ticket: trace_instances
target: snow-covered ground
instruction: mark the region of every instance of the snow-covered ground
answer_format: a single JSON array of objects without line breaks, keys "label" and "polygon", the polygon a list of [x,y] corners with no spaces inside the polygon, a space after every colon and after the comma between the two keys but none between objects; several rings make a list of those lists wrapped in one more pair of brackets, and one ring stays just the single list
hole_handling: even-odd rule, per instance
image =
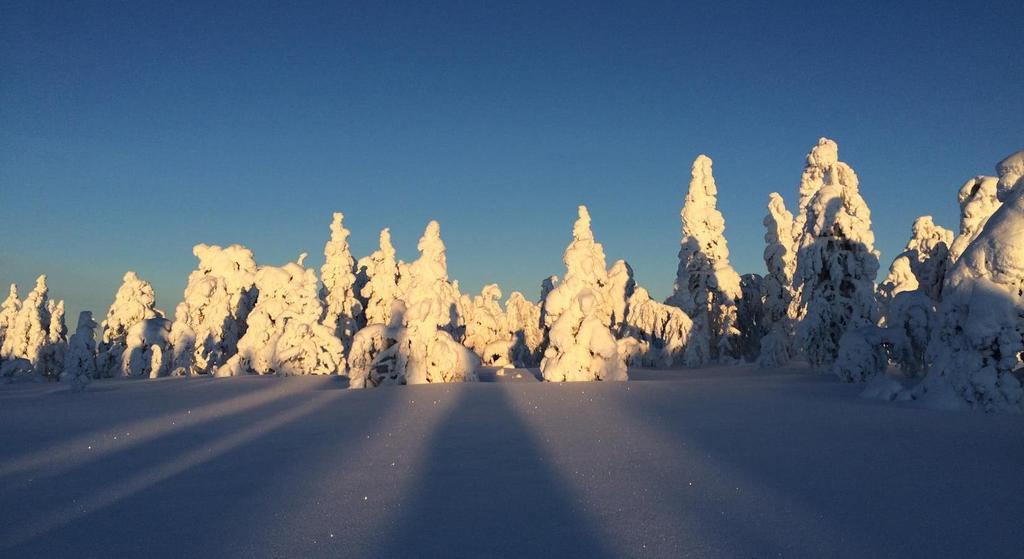
[{"label": "snow-covered ground", "polygon": [[742,366],[684,371],[631,370],[631,382],[539,383],[537,371],[484,369],[480,383],[408,386],[346,391],[341,377],[261,377],[96,381],[80,394],[56,383],[0,386],[0,557],[620,557],[624,556],[811,557],[1019,557],[1019,525],[1024,509],[1024,416],[937,411],[858,398],[861,388],[798,369],[764,371]]}]

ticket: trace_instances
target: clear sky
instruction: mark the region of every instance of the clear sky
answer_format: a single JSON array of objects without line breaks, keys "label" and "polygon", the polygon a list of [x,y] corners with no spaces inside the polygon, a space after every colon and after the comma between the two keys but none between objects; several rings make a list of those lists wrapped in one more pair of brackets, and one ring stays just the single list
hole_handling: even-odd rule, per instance
[{"label": "clear sky", "polygon": [[192,245],[244,243],[262,263],[281,264],[306,250],[309,264],[319,267],[332,211],[344,211],[356,258],[374,250],[380,228],[390,225],[400,258],[411,260],[426,221],[438,218],[448,249],[449,274],[471,292],[492,281],[536,299],[542,277],[563,272],[561,260],[578,204],[587,203],[610,263],[625,257],[654,296],[667,296],[676,272],[680,209],[693,159],[702,152],[712,157],[734,265],[741,272],[762,272],[762,221],[769,192],[780,191],[792,209],[806,151],[824,134],[839,141],[841,158],[854,167],[873,215],[884,270],[908,237],[913,217],[930,213],[946,227],[957,228],[956,190],[970,176],[992,173],[995,162],[1024,145],[1024,4],[1020,2],[750,3],[693,3],[417,2],[399,3],[214,2],[1,2],[0,9],[0,283],[16,281],[24,294],[38,273],[49,274],[52,296],[67,299],[69,327],[80,308],[104,315],[126,269],[154,283],[160,308],[173,312],[195,263]]}]

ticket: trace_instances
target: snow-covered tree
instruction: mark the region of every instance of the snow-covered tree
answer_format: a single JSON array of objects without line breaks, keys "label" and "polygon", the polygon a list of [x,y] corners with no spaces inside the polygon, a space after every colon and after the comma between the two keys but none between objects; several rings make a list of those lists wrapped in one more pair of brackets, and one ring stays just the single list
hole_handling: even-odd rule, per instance
[{"label": "snow-covered tree", "polygon": [[193,253],[199,260],[198,268],[190,274],[182,302],[177,306],[171,332],[174,374],[212,373],[236,353],[238,340],[244,335],[248,316],[257,298],[254,282],[257,268],[252,251],[236,243],[225,248],[214,245],[198,244],[193,249]]},{"label": "snow-covered tree", "polygon": [[626,380],[626,365],[619,356],[615,338],[610,329],[613,311],[611,302],[609,280],[603,247],[595,241],[591,228],[591,218],[585,206],[578,206],[578,218],[573,227],[573,239],[562,257],[568,271],[563,280],[547,294],[544,303],[544,320],[549,329],[549,342],[540,366],[545,380],[554,381],[602,380]]},{"label": "snow-covered tree", "polygon": [[742,357],[749,362],[753,362],[758,359],[762,340],[767,332],[763,295],[764,291],[764,278],[757,274],[743,274],[741,278],[741,290],[742,296],[737,301],[737,317],[736,328],[740,332],[739,341]]},{"label": "snow-covered tree", "polygon": [[960,218],[959,233],[954,239],[950,247],[950,261],[956,261],[968,246],[980,233],[988,219],[1001,204],[997,196],[998,177],[986,176],[977,176],[965,182],[958,192],[958,199],[960,207]]},{"label": "snow-covered tree", "polygon": [[609,281],[603,246],[595,241],[591,228],[591,219],[586,206],[578,206],[578,218],[573,227],[573,239],[564,252],[563,259],[568,271],[562,280],[555,285],[555,279],[551,277],[551,287],[544,299],[544,315],[545,325],[550,328],[567,309],[574,304],[573,299],[585,289],[590,289],[595,300],[594,312],[601,316],[604,323],[609,326],[612,310],[607,294]]},{"label": "snow-covered tree", "polygon": [[[878,268],[878,252],[873,248],[874,236],[871,230],[870,211],[860,194],[857,176],[848,165],[838,160],[838,148],[834,141],[822,138],[807,157],[807,165],[801,185],[801,199],[808,200],[801,213],[803,228],[799,237],[795,283],[800,292],[801,320],[797,328],[797,340],[812,366],[824,370],[830,369],[839,352],[840,340],[847,329],[876,324],[878,319],[874,282]],[[812,195],[808,195],[810,185],[817,185],[819,189]]]},{"label": "snow-covered tree", "polygon": [[2,347],[9,329],[13,328],[18,312],[21,306],[21,302],[18,296],[17,286],[12,283],[9,289],[9,295],[0,306],[0,347]]},{"label": "snow-covered tree", "polygon": [[255,306],[248,315],[248,326],[245,334],[238,342],[237,352],[216,373],[222,376],[236,376],[250,373],[261,374],[342,374],[346,368],[343,345],[332,329],[322,324],[323,309],[317,287],[317,277],[313,270],[303,266],[304,252],[296,261],[280,266],[260,266],[255,274],[254,284],[259,296]]},{"label": "snow-covered tree", "polygon": [[68,348],[64,358],[64,368],[60,376],[60,381],[70,383],[73,389],[81,389],[93,379],[98,377],[96,361],[96,330],[98,326],[94,319],[91,311],[82,311],[79,315],[76,331],[68,340]]},{"label": "snow-covered tree", "polygon": [[884,308],[897,293],[919,289],[933,300],[940,301],[942,286],[949,263],[949,248],[953,239],[952,232],[935,224],[930,216],[922,216],[913,221],[912,236],[902,252],[895,258],[889,274],[879,287],[879,294]]},{"label": "snow-covered tree", "polygon": [[361,295],[366,300],[365,319],[367,324],[388,324],[391,318],[390,314],[392,305],[398,296],[398,265],[395,258],[396,251],[392,245],[389,229],[385,228],[380,232],[379,241],[379,249],[367,257],[360,259],[358,267],[365,268],[367,279],[365,284],[361,289]]},{"label": "snow-covered tree", "polygon": [[713,360],[734,361],[740,357],[739,332],[736,327],[736,301],[741,295],[740,278],[730,264],[728,247],[724,236],[725,220],[717,208],[717,187],[713,176],[711,159],[701,154],[693,163],[688,193],[681,211],[682,234],[677,275],[672,294],[666,302],[680,308],[690,316],[695,324],[688,347],[687,365],[697,366]]},{"label": "snow-covered tree", "polygon": [[768,212],[763,221],[765,228],[765,242],[764,259],[768,272],[762,279],[764,324],[765,336],[761,339],[758,362],[761,367],[777,367],[786,364],[793,354],[793,330],[795,322],[795,292],[793,282],[796,264],[796,256],[794,244],[793,216],[786,208],[782,196],[774,192],[769,195]]},{"label": "snow-covered tree", "polygon": [[124,348],[120,355],[119,370],[118,374],[122,377],[155,378],[169,375],[173,361],[172,348],[170,338],[172,322],[162,316],[156,316],[138,321],[129,328],[124,339]]},{"label": "snow-covered tree", "polygon": [[608,282],[607,286],[608,300],[611,307],[611,312],[609,324],[613,332],[618,333],[625,329],[628,301],[637,286],[633,276],[633,270],[625,260],[617,260],[612,266],[608,273]]},{"label": "snow-covered tree", "polygon": [[27,375],[33,375],[45,378],[56,378],[61,371],[66,342],[66,329],[63,318],[64,310],[64,302],[50,300],[45,274],[37,278],[35,287],[18,306],[13,303],[17,298],[16,290],[12,288],[11,294],[4,306],[4,312],[13,313],[13,319],[8,318],[8,327],[0,351],[0,377],[11,377]]},{"label": "snow-covered tree", "polygon": [[591,288],[585,286],[572,300],[569,308],[564,308],[550,330],[550,343],[540,367],[545,380],[554,382],[603,380],[614,381],[623,381],[628,379],[626,364],[620,355],[616,340],[607,326],[601,305],[601,296]]},{"label": "snow-covered tree", "polygon": [[990,411],[1024,412],[1024,389],[1021,384],[1022,354],[1024,348],[1024,214],[1024,150],[1002,161],[997,167],[1000,176],[996,191],[1002,204],[988,219],[981,231],[948,272],[938,319],[941,325],[932,337],[928,353],[932,363],[924,381],[900,397],[924,398],[954,406],[965,405]]},{"label": "snow-covered tree", "polygon": [[323,324],[333,330],[346,348],[351,344],[351,340],[364,318],[362,304],[357,297],[354,287],[356,281],[354,260],[349,247],[348,239],[350,232],[343,225],[343,213],[335,212],[330,226],[331,236],[324,249],[325,261],[321,269],[321,286],[320,295],[324,308]]},{"label": "snow-covered tree", "polygon": [[516,366],[521,367],[535,366],[539,364],[543,351],[542,347],[545,339],[545,332],[542,326],[541,311],[541,306],[527,300],[522,293],[516,291],[510,294],[505,304],[506,326],[513,343],[510,351],[512,363]]},{"label": "snow-covered tree", "polygon": [[353,343],[352,357],[359,367],[350,374],[351,385],[410,384],[473,381],[481,360],[452,336],[460,334],[465,326],[461,298],[457,283],[448,281],[446,251],[440,235],[440,225],[431,220],[417,246],[421,256],[412,264],[399,263],[400,297],[391,306],[389,324],[366,328],[367,333],[360,332]]},{"label": "snow-covered tree", "polygon": [[130,270],[123,277],[123,281],[115,295],[114,301],[108,311],[106,320],[102,323],[102,334],[98,352],[97,365],[101,376],[118,376],[122,374],[122,356],[128,345],[127,338],[131,329],[138,324],[148,319],[163,318],[163,313],[156,308],[155,294],[151,284],[140,278]]},{"label": "snow-covered tree", "polygon": [[467,313],[464,345],[473,350],[485,365],[502,366],[511,364],[511,351],[513,340],[504,312],[500,304],[501,292],[498,284],[490,284],[483,287],[481,294],[473,298]]},{"label": "snow-covered tree", "polygon": [[627,302],[626,320],[620,341],[627,340],[620,346],[627,348],[629,356],[628,363],[634,365],[666,368],[683,364],[685,360],[685,353],[693,323],[687,314],[677,307],[661,303],[652,299],[647,290],[639,286],[635,286]]}]

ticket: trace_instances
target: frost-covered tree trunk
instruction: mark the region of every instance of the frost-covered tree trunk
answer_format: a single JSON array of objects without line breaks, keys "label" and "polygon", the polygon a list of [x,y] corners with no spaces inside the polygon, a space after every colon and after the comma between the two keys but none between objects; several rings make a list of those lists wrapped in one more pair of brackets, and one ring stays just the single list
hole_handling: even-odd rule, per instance
[{"label": "frost-covered tree trunk", "polygon": [[840,340],[847,329],[877,324],[878,318],[874,281],[878,268],[878,255],[873,246],[874,236],[871,230],[870,211],[860,195],[857,176],[849,166],[838,160],[838,148],[834,141],[822,138],[809,154],[801,188],[801,198],[806,199],[808,184],[820,185],[801,211],[803,229],[799,238],[795,282],[800,291],[801,320],[797,328],[797,342],[814,368],[830,370],[839,353]]},{"label": "frost-covered tree trunk", "polygon": [[357,298],[354,286],[356,281],[355,270],[355,262],[351,254],[348,241],[350,233],[343,225],[343,213],[335,212],[330,226],[331,237],[324,250],[325,261],[321,269],[321,278],[322,286],[320,295],[324,308],[323,324],[334,331],[336,336],[341,340],[347,352],[353,336],[364,320],[362,304]]},{"label": "frost-covered tree trunk", "polygon": [[796,296],[793,281],[796,264],[796,254],[793,242],[793,216],[786,208],[782,196],[774,192],[769,195],[768,212],[763,221],[765,228],[765,242],[764,259],[768,273],[762,280],[764,325],[765,335],[761,340],[758,362],[761,367],[777,367],[786,364],[793,355],[793,332],[796,316],[794,301]]},{"label": "frost-covered tree trunk", "polygon": [[390,312],[393,304],[399,293],[398,285],[399,277],[398,265],[395,257],[396,251],[392,245],[389,229],[385,228],[380,232],[379,241],[379,249],[367,257],[361,259],[359,267],[366,269],[367,281],[361,289],[361,295],[366,300],[365,319],[367,324],[388,324],[391,320]]},{"label": "frost-covered tree trunk", "polygon": [[246,332],[247,318],[258,297],[253,283],[257,267],[251,250],[236,244],[224,248],[214,245],[199,244],[192,249],[199,262],[198,267],[190,274],[182,302],[177,306],[171,332],[174,374],[211,374],[237,352],[237,342]]},{"label": "frost-covered tree trunk", "polygon": [[740,358],[739,332],[736,326],[736,300],[741,296],[740,277],[729,263],[724,218],[717,208],[717,187],[713,176],[711,159],[701,154],[693,164],[688,193],[681,211],[682,234],[677,275],[672,294],[666,303],[679,307],[690,316],[694,323],[687,358],[687,365],[698,366],[713,360],[733,362]]},{"label": "frost-covered tree trunk", "polygon": [[64,368],[60,376],[60,381],[70,383],[73,389],[80,390],[92,380],[98,377],[96,362],[96,351],[95,332],[98,325],[93,318],[91,311],[82,311],[79,316],[75,332],[68,341],[68,348],[64,358]]},{"label": "frost-covered tree trunk", "polygon": [[309,374],[344,374],[346,367],[343,345],[332,329],[322,324],[323,309],[317,287],[317,278],[314,270],[303,267],[304,253],[296,261],[280,266],[260,266],[255,275],[254,284],[259,296],[255,306],[248,315],[248,325],[245,335],[239,340],[237,353],[226,362],[216,373],[222,376],[234,376],[253,373],[290,375]]},{"label": "frost-covered tree trunk", "polygon": [[128,345],[127,339],[130,331],[138,324],[148,319],[163,318],[163,313],[157,309],[154,290],[149,283],[141,279],[133,272],[129,271],[123,277],[123,281],[116,294],[113,302],[102,325],[102,333],[98,353],[97,364],[101,377],[121,376],[124,372],[122,365],[124,353]]},{"label": "frost-covered tree trunk", "polygon": [[626,366],[618,351],[615,338],[610,328],[614,311],[611,299],[609,275],[606,269],[603,247],[594,240],[590,216],[585,206],[580,206],[573,230],[573,239],[565,251],[563,258],[567,271],[563,281],[549,292],[544,301],[544,320],[549,329],[548,343],[541,366],[544,379],[550,381],[603,380],[626,380]]}]

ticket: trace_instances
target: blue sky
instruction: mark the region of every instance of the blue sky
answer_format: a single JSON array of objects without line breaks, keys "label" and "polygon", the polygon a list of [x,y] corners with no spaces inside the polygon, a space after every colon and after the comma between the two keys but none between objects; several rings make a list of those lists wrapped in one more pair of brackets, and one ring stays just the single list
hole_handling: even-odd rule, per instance
[{"label": "blue sky", "polygon": [[280,264],[307,250],[310,264],[319,267],[332,211],[344,211],[356,257],[373,251],[380,228],[390,226],[401,259],[414,259],[416,241],[428,219],[439,219],[448,249],[450,275],[472,292],[491,281],[537,298],[541,278],[559,273],[577,204],[587,203],[610,262],[625,257],[654,296],[667,296],[675,274],[680,209],[693,158],[703,152],[713,158],[733,262],[739,272],[762,272],[762,221],[769,192],[780,191],[792,208],[805,154],[821,135],[838,140],[841,157],[855,168],[873,215],[883,269],[906,240],[914,216],[931,213],[945,227],[957,228],[956,190],[968,177],[992,173],[995,161],[1024,146],[1024,43],[1019,39],[1024,3],[992,2],[745,4],[637,3],[340,3],[259,2],[178,4],[151,2],[0,3],[0,283],[17,282],[24,292],[38,273],[49,274],[52,295],[68,300],[69,324],[80,308],[104,314],[125,270],[134,270],[156,287],[159,306],[171,312],[195,263],[190,248],[197,243],[248,245],[261,263]]}]

